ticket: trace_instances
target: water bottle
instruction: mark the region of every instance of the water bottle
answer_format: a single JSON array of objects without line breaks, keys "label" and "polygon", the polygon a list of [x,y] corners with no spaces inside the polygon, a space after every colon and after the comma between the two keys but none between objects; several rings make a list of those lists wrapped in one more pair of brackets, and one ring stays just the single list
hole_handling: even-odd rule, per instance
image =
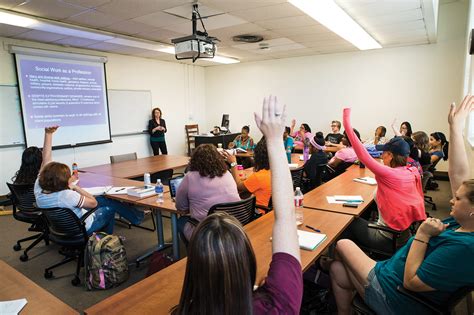
[{"label": "water bottle", "polygon": [[77,163],[74,162],[72,165],[72,175],[76,177],[77,178],[79,178],[78,171],[78,167]]},{"label": "water bottle", "polygon": [[303,150],[303,159],[305,163],[309,158],[309,147],[306,142],[305,140]]},{"label": "water bottle", "polygon": [[288,146],[286,152],[288,162],[290,165],[292,161],[291,156],[291,152],[292,150],[290,146]]},{"label": "water bottle", "polygon": [[150,173],[144,173],[144,184],[146,188],[151,187],[151,180]]},{"label": "water bottle", "polygon": [[157,194],[157,203],[163,203],[164,201],[164,195],[163,193],[164,189],[163,185],[161,181],[161,179],[157,179],[157,182],[155,187],[155,191]]},{"label": "water bottle", "polygon": [[296,187],[295,193],[294,196],[295,212],[296,224],[298,226],[303,224],[303,202],[304,196],[300,188],[301,187]]}]

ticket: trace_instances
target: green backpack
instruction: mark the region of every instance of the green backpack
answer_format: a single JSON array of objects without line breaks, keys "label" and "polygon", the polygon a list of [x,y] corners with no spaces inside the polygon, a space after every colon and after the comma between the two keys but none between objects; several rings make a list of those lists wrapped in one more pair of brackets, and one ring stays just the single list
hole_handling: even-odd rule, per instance
[{"label": "green backpack", "polygon": [[84,263],[85,267],[85,282],[88,290],[97,289],[108,289],[117,286],[128,279],[129,275],[128,264],[124,247],[121,239],[117,236],[100,232],[91,234],[86,247]]}]

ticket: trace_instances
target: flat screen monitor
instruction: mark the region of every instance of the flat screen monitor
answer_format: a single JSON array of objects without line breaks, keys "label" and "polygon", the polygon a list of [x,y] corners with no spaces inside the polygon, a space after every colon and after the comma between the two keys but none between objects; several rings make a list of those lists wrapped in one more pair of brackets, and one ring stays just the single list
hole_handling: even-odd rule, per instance
[{"label": "flat screen monitor", "polygon": [[230,124],[229,118],[229,114],[223,114],[222,118],[221,127],[225,128],[227,131],[229,128],[229,122]]}]

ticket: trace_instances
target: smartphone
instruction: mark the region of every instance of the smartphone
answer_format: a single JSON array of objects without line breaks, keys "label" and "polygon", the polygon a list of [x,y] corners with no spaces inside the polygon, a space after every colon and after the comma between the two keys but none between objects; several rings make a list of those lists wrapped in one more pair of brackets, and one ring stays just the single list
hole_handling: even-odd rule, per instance
[{"label": "smartphone", "polygon": [[356,208],[358,207],[358,204],[349,203],[345,203],[341,206],[345,207],[349,207]]}]

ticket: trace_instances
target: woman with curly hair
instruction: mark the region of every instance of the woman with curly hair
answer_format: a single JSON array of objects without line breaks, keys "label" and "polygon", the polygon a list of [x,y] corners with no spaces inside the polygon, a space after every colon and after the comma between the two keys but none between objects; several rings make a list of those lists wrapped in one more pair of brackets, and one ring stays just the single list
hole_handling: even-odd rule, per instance
[{"label": "woman with curly hair", "polygon": [[199,222],[203,220],[207,215],[210,208],[214,205],[219,203],[240,201],[236,185],[231,175],[228,171],[227,165],[215,146],[211,144],[202,144],[196,148],[190,160],[187,173],[178,189],[176,197],[176,208],[181,211],[189,214],[189,216],[181,216],[178,222],[178,228],[181,234],[186,240],[190,239],[195,226],[187,221],[191,219]]}]

